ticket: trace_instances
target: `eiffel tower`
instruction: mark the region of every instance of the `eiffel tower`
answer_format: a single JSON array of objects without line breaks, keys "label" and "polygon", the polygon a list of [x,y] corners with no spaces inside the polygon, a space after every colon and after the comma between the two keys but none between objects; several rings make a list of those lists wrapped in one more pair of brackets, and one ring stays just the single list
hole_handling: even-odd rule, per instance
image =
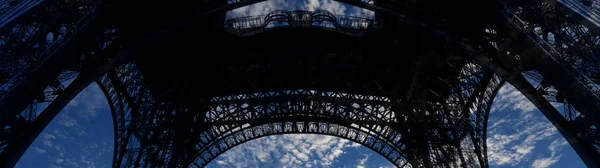
[{"label": "eiffel tower", "polygon": [[[600,134],[597,129],[600,123],[599,71],[600,51],[600,2],[592,0],[470,0],[458,1],[422,0],[336,0],[343,3],[374,11],[374,19],[333,14],[329,11],[272,11],[265,15],[227,18],[225,12],[265,0],[215,0],[167,2],[99,0],[0,0],[0,137],[0,167],[13,167],[25,151],[47,125],[79,92],[92,83],[98,84],[109,102],[114,125],[115,141],[113,167],[202,167],[224,152],[239,144],[261,137],[279,134],[302,133],[330,135],[350,140],[368,147],[399,167],[488,167],[486,140],[487,119],[494,98],[503,84],[511,84],[539,109],[559,131],[588,167],[600,167]],[[558,111],[550,102],[561,103],[571,110]],[[39,103],[50,103],[45,108],[37,108]]]}]

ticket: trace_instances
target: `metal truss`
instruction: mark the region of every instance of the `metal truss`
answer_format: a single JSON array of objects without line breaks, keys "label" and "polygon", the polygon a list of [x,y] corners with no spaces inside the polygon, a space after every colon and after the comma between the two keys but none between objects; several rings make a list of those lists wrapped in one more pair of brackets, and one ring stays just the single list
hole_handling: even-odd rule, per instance
[{"label": "metal truss", "polygon": [[[110,46],[116,38],[114,28],[100,26],[98,4],[103,1],[2,1],[0,5],[0,19],[0,77],[0,128],[0,167],[13,167],[21,156],[33,141],[45,127],[63,107],[95,78],[98,66],[107,68],[94,62],[115,57],[113,53],[116,48]],[[50,103],[44,108],[38,109],[37,104],[46,102]]]},{"label": "metal truss", "polygon": [[379,27],[373,19],[339,15],[334,15],[328,11],[323,10],[309,11],[304,11],[298,10],[294,11],[290,11],[276,10],[278,11],[273,11],[265,15],[254,16],[250,16],[228,19],[225,24],[224,29],[234,34],[246,36],[255,34],[275,29],[287,27],[313,27],[336,31],[350,35],[360,36],[375,30]]},{"label": "metal truss", "polygon": [[[384,87],[388,81],[379,80],[365,81],[363,86],[356,85],[338,86],[338,91],[321,91],[308,86],[297,89],[250,93],[244,89],[232,91],[233,95],[199,95],[161,88],[148,73],[148,65],[141,60],[127,59],[143,46],[160,38],[167,32],[174,32],[205,17],[213,17],[235,8],[263,1],[253,0],[204,1],[203,9],[195,16],[182,20],[162,31],[149,35],[148,39],[128,43],[124,49],[119,29],[109,26],[111,17],[103,18],[97,7],[104,1],[31,1],[0,1],[0,127],[0,160],[1,166],[11,167],[43,129],[74,96],[91,82],[96,81],[104,92],[112,110],[115,132],[114,167],[163,167],[204,166],[223,152],[242,143],[269,135],[295,133],[310,133],[337,136],[365,145],[400,167],[488,167],[486,141],[487,118],[494,98],[505,80],[514,86],[536,105],[567,139],[588,166],[597,168],[600,148],[600,137],[596,129],[599,97],[598,80],[598,35],[594,27],[578,18],[550,0],[515,1],[499,0],[498,12],[503,18],[492,18],[492,23],[483,28],[476,22],[465,30],[453,28],[464,21],[443,25],[441,21],[426,16],[445,14],[436,10],[417,11],[413,9],[435,4],[429,2],[397,1],[343,0],[338,1],[372,10],[378,13],[377,19],[336,16],[326,11],[275,11],[266,15],[230,19],[225,22],[224,29],[235,34],[247,36],[284,27],[319,28],[354,35],[380,30],[381,23],[388,27],[408,25],[423,28],[465,53],[459,58],[441,57],[431,53],[417,59],[410,75],[402,77],[410,79],[406,92]],[[597,3],[586,0],[557,1],[564,6],[573,5],[590,12],[578,15],[598,15]],[[562,102],[568,110],[560,114],[549,102]],[[314,67],[297,67],[305,70],[317,82],[321,77],[313,73]],[[38,102],[51,102],[41,113],[34,109]],[[257,82],[250,79],[237,85],[254,86]],[[527,81],[523,74],[529,77],[537,87]],[[85,43],[73,43],[82,39]],[[233,79],[225,82],[241,82]],[[342,81],[350,79],[335,78]]]},{"label": "metal truss", "polygon": [[[91,20],[94,20],[94,2],[79,1],[77,2],[61,2],[51,3],[45,6],[30,9],[36,11],[23,11],[22,15],[35,15],[36,17],[10,22],[19,24],[13,24],[12,27],[2,27],[2,34],[0,37],[0,74],[0,97],[1,95],[0,104],[3,108],[2,117],[3,122],[11,119],[33,101],[33,99],[43,100],[45,96],[39,96],[47,86],[54,85],[61,82],[55,80],[64,70],[69,69],[74,70],[79,67],[80,59],[85,58],[85,54],[73,57],[68,57],[69,53],[87,53],[84,51],[77,51],[73,49],[74,45],[74,41],[78,38],[85,38],[92,34],[88,32],[95,28],[90,26]],[[61,11],[72,13],[74,15],[62,15]],[[5,105],[10,103],[10,107]]]},{"label": "metal truss", "polygon": [[[423,159],[416,155],[414,147],[415,143],[411,131],[406,132],[407,128],[417,129],[425,126],[420,124],[408,124],[408,116],[400,117],[390,109],[397,103],[388,98],[365,95],[316,91],[312,90],[295,90],[217,97],[206,99],[206,112],[194,113],[179,110],[167,102],[158,103],[150,96],[148,88],[142,82],[141,70],[133,64],[127,64],[102,77],[100,83],[107,96],[114,114],[117,134],[114,166],[118,167],[143,166],[162,166],[174,163],[179,166],[190,164],[204,165],[226,149],[252,139],[277,133],[320,133],[310,129],[309,123],[332,127],[331,131],[319,132],[323,134],[335,135],[362,143],[377,151],[399,166],[408,163],[417,167],[428,165],[439,167],[447,167],[453,165],[469,165],[477,167],[486,167],[487,163],[483,155],[485,143],[485,123],[491,102],[500,85],[498,79],[486,74],[481,67],[471,64],[458,70],[462,76],[453,82],[445,81],[451,85],[462,84],[461,89],[456,91],[444,101],[454,100],[453,108],[439,108],[439,103],[429,103],[427,110],[431,110],[431,115],[425,116],[428,142],[436,145],[426,150],[431,156],[429,163],[423,163]],[[188,146],[196,146],[182,152],[190,154],[180,154],[182,158],[174,158],[177,149],[166,144],[176,144],[177,140],[176,126],[170,123],[182,123],[184,120],[177,120],[177,114],[188,114],[194,119],[186,127],[191,127],[193,131],[184,133],[189,136]],[[226,140],[234,135],[239,135],[243,138],[224,146],[218,140]],[[253,130],[274,125],[275,132],[260,133]],[[334,127],[338,130],[362,131],[362,133],[339,134]],[[277,124],[287,123],[291,129],[284,128],[279,132]],[[453,132],[454,136],[439,134],[448,131]],[[448,142],[454,142],[447,147],[437,146]],[[461,91],[472,93],[474,95],[460,94]],[[456,116],[443,116],[454,112]],[[306,127],[298,126],[298,123],[307,124]],[[466,104],[465,108],[460,108],[460,103]],[[400,141],[411,145],[399,145]],[[358,139],[363,135],[371,138]],[[462,114],[466,110],[468,115]]]},{"label": "metal truss", "polygon": [[[598,46],[598,37],[578,20],[568,17],[552,5],[542,1],[499,1],[505,8],[502,14],[506,18],[504,23],[487,30],[490,34],[488,50],[491,58],[499,58],[494,61],[483,59],[486,67],[493,69],[525,95],[555,126],[568,141],[588,167],[597,167],[600,163],[595,159],[600,157],[596,127],[599,122],[596,117],[600,100],[598,96],[598,84],[591,79],[599,71],[595,68],[598,63],[598,57],[595,51]],[[548,102],[563,102],[566,109],[562,114]],[[529,82],[524,78],[523,73],[533,82]],[[495,65],[489,64],[496,61]],[[533,85],[538,85],[537,90]]]},{"label": "metal truss", "polygon": [[[1,133],[0,140],[1,149],[0,152],[0,165],[8,167],[13,167],[27,148],[58,113],[81,91],[102,74],[106,73],[105,69],[112,69],[115,64],[119,64],[123,59],[114,56],[112,52],[113,48],[108,46],[113,39],[105,39],[110,41],[99,40],[93,54],[89,55],[88,59],[109,58],[114,58],[105,64],[96,65],[88,64],[78,69],[78,72],[70,71],[64,71],[48,86],[40,94],[36,99],[32,100],[25,111],[21,112],[14,118],[4,118],[8,121]],[[37,103],[47,102],[49,103],[44,109],[37,109]],[[106,33],[110,33],[113,30],[107,30]]]},{"label": "metal truss", "polygon": [[[160,133],[146,130],[158,124],[156,119],[167,118],[156,116],[159,111],[157,108],[150,109],[155,106],[154,100],[148,92],[147,88],[135,86],[141,86],[141,82],[142,78],[137,67],[132,64],[126,64],[102,77],[98,83],[103,89],[105,94],[109,100],[113,114],[113,118],[115,125],[115,153],[113,161],[113,165],[119,167],[124,167],[139,166],[142,158],[147,159],[152,159],[149,157],[159,157],[154,159],[161,159],[159,156],[142,156],[145,154],[160,151],[167,151],[170,149],[164,149],[154,146],[140,146],[146,141],[151,139],[162,138]],[[163,165],[153,165],[156,166],[165,166]],[[145,159],[143,162],[147,162]]]},{"label": "metal truss", "polygon": [[589,0],[546,0],[547,3],[555,5],[556,8],[573,19],[577,20],[581,24],[585,26],[596,33],[596,35],[599,35],[600,27],[600,5],[597,1]]},{"label": "metal truss", "polygon": [[303,121],[289,121],[279,120],[282,122],[257,125],[240,126],[234,127],[240,130],[228,130],[230,135],[224,135],[211,142],[212,144],[205,149],[199,155],[191,167],[204,167],[217,156],[230,149],[238,145],[261,137],[280,134],[306,133],[328,135],[344,138],[361,144],[369,148],[378,153],[387,159],[393,164],[400,167],[412,167],[406,159],[403,152],[396,146],[388,146],[391,145],[400,145],[400,134],[396,133],[390,133],[389,137],[394,137],[395,140],[385,139],[375,131],[367,130],[364,128],[332,124],[324,119],[324,121],[318,122],[316,117],[310,117]]}]

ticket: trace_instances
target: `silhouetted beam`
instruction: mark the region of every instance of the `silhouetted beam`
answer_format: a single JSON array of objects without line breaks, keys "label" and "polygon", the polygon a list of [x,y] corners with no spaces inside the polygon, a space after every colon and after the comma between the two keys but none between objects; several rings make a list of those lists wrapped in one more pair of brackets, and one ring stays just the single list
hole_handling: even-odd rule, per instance
[{"label": "silhouetted beam", "polygon": [[476,105],[475,102],[477,98],[481,98],[490,84],[490,82],[494,76],[494,72],[489,71],[484,74],[484,75],[479,84],[479,85],[470,96],[465,104],[464,103],[463,110],[463,117],[467,118],[468,119],[471,112],[470,113],[470,108]]},{"label": "silhouetted beam", "polygon": [[249,119],[230,119],[223,121],[214,121],[206,123],[209,126],[225,126],[223,125],[232,126],[240,126],[244,124],[249,124],[253,126],[265,124],[276,121],[279,122],[292,121],[297,122],[301,121],[308,122],[324,122],[333,123],[344,126],[350,127],[351,124],[355,124],[365,126],[370,126],[374,125],[383,126],[388,126],[393,127],[398,126],[396,122],[385,121],[381,121],[370,119],[345,119],[339,116],[330,116],[324,115],[316,116],[317,115],[288,114],[283,116],[274,114],[272,115],[266,115],[255,118]]},{"label": "silhouetted beam", "polygon": [[[466,102],[463,107],[463,116],[466,120],[470,120],[471,111],[471,107],[476,106],[475,101],[480,98],[480,103],[484,103],[484,99],[485,93],[488,87],[490,87],[491,82],[494,76],[494,73],[490,71],[486,71],[483,78],[480,82],[479,85],[471,95]],[[483,147],[477,145],[477,139],[473,136],[478,132],[474,129],[469,131],[471,135],[471,139],[473,143],[479,164],[483,167],[487,167],[487,161],[483,161],[488,157],[483,153],[487,150],[482,149]],[[470,121],[467,127],[474,128],[478,125],[474,125]],[[490,98],[491,102],[495,96],[495,94],[492,94],[494,97]],[[461,154],[461,158],[464,164],[464,159]],[[481,141],[485,141],[485,139],[478,139]],[[487,106],[483,108],[489,109]],[[485,112],[489,112],[489,110],[485,110]],[[490,104],[492,103],[487,102]],[[496,91],[497,93],[497,88]]]},{"label": "silhouetted beam", "polygon": [[114,160],[117,160],[118,152],[119,152],[117,147],[118,143],[127,143],[128,139],[123,140],[126,142],[120,142],[118,139],[119,135],[117,119],[117,115],[116,112],[118,107],[114,104],[119,102],[113,102],[111,96],[109,92],[109,88],[103,84],[103,81],[99,80],[95,81],[103,93],[108,103],[111,110],[111,114],[113,125],[113,135],[114,139],[113,144],[113,163],[117,161]]},{"label": "silhouetted beam", "polygon": [[95,34],[101,28],[95,22],[96,15],[81,27],[79,31],[68,39],[45,60],[22,81],[20,82],[7,93],[0,98],[0,113],[0,117],[0,126],[3,127],[6,123],[17,115],[33,102],[35,95],[42,92],[49,85],[71,64],[70,60],[75,57],[79,57],[78,52],[72,52],[77,50],[76,46],[81,44],[82,41],[91,41],[89,40],[81,40]]},{"label": "silhouetted beam", "polygon": [[[481,128],[482,132],[484,132],[480,136],[480,140],[482,143],[481,148],[475,148],[476,152],[478,152],[482,154],[483,158],[480,159],[481,165],[486,165],[481,167],[488,167],[489,165],[487,157],[487,130],[489,113],[491,110],[494,103],[493,103],[496,96],[506,81],[502,80],[501,82],[500,80],[492,91],[488,98],[487,106],[483,107],[484,108],[483,124],[482,122],[483,128]],[[476,137],[472,137],[474,146],[475,145],[477,145],[476,140],[475,142]]]},{"label": "silhouetted beam", "polygon": [[[47,4],[53,1],[51,0],[35,0],[37,2],[35,2],[30,5],[26,5],[23,12],[22,10],[6,13],[0,16],[0,20],[3,22],[0,22],[0,34],[4,35],[5,34],[9,34],[9,33],[15,25],[20,24],[24,21],[30,18],[35,17],[34,14],[47,5],[49,5]],[[27,0],[21,0],[20,4],[17,5],[23,5],[22,3],[27,2],[31,2]]]},{"label": "silhouetted beam", "polygon": [[592,117],[600,115],[600,98],[595,95],[592,91],[588,89],[571,73],[567,69],[566,65],[559,63],[551,54],[546,52],[535,42],[525,34],[511,29],[505,29],[508,33],[511,42],[508,43],[503,47],[515,50],[525,57],[532,61],[528,62],[530,67],[531,67],[541,74],[546,82],[551,85],[566,98],[566,99],[574,108],[585,116],[585,119],[591,121],[596,124],[600,124],[600,117]]},{"label": "silhouetted beam", "polygon": [[[125,88],[123,84],[119,79],[114,71],[112,71],[107,73],[107,76],[110,80],[111,81],[115,91],[116,91],[118,96],[126,102],[131,111],[130,111],[132,118],[133,122],[132,122],[131,126],[135,126],[138,124],[137,119],[138,121],[140,115],[139,106],[133,99],[129,93]],[[136,132],[132,133],[140,140],[140,142],[147,140],[145,139]],[[140,158],[141,160],[141,155],[138,155],[136,159],[136,164],[134,165],[138,165]],[[124,156],[126,151],[122,150],[119,156]],[[117,162],[120,162],[122,159],[122,157],[118,158]]]},{"label": "silhouetted beam", "polygon": [[[193,123],[193,112],[181,109],[176,109],[175,120],[178,123],[175,127],[175,132],[173,146],[169,149],[172,151],[171,156],[169,161],[165,160],[168,164],[169,167],[175,167],[182,166],[181,164],[186,160],[186,151],[195,149],[194,147],[189,145],[189,139],[191,139],[192,134],[189,130],[189,126]],[[182,165],[187,166],[189,165]]]},{"label": "silhouetted beam", "polygon": [[518,90],[540,110],[565,138],[567,140],[583,161],[588,167],[600,167],[600,154],[593,145],[582,137],[578,136],[578,132],[577,129],[570,125],[568,121],[547,101],[543,95],[539,92],[519,73],[511,73],[486,57],[480,56],[475,58],[481,65],[492,70],[505,79]]},{"label": "silhouetted beam", "polygon": [[338,97],[334,96],[310,95],[311,94],[300,94],[288,93],[290,94],[272,96],[256,97],[228,100],[219,100],[211,101],[211,106],[218,105],[225,105],[236,104],[240,105],[245,103],[252,104],[264,104],[274,102],[282,102],[282,100],[289,101],[302,101],[321,102],[325,102],[350,104],[350,105],[355,103],[361,105],[375,105],[390,106],[392,103],[388,101],[378,100],[370,100],[367,98],[372,97],[380,99],[380,97],[372,96],[364,96],[367,97],[363,99],[359,98],[352,98],[353,94],[348,94],[348,97],[342,96]]},{"label": "silhouetted beam", "polygon": [[83,70],[80,74],[59,96],[55,98],[53,102],[48,105],[32,123],[26,128],[21,137],[8,144],[8,145],[0,154],[0,163],[0,167],[14,167],[17,162],[31,144],[43,130],[66,105],[86,87],[97,79],[103,74],[121,64],[125,61],[128,55],[126,54],[121,54],[107,63],[98,68],[89,67]]},{"label": "silhouetted beam", "polygon": [[586,11],[578,12],[566,5],[573,5],[573,3],[579,3],[577,2],[573,2],[573,0],[545,0],[545,2],[551,5],[552,5],[558,10],[563,13],[567,15],[571,18],[577,21],[581,24],[588,28],[593,35],[600,36],[600,23],[600,18],[598,18],[594,19],[593,12],[589,11]]}]

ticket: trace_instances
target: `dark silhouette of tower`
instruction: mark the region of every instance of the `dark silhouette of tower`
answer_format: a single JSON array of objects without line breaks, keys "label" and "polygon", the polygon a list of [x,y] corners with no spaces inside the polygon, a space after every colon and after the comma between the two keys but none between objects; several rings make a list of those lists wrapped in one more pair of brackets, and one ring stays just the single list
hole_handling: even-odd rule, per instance
[{"label": "dark silhouette of tower", "polygon": [[[337,0],[376,12],[376,19],[334,15],[327,11],[274,11],[266,15],[227,19],[224,12],[262,0],[217,0],[164,2],[99,0],[63,1],[51,0],[0,0],[0,154],[0,167],[12,167],[37,136],[62,108],[84,88],[95,81],[101,87],[110,105],[114,124],[115,142],[113,167],[203,167],[224,151],[246,141],[274,134],[299,133],[325,134],[349,139],[372,149],[399,167],[488,167],[486,143],[487,118],[494,98],[503,83],[510,83],[528,98],[554,125],[589,167],[600,167],[600,135],[597,131],[600,122],[598,78],[600,7],[594,0],[477,0],[451,1],[429,0]],[[561,103],[572,110],[560,112],[549,102]],[[41,111],[36,111],[36,103],[52,102]]]}]

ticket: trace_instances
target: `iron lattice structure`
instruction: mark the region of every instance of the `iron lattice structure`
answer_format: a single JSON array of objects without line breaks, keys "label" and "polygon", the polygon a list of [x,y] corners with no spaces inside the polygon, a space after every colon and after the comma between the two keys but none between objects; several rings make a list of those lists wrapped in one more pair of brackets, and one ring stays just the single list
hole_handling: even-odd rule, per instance
[{"label": "iron lattice structure", "polygon": [[[426,0],[422,1],[370,0],[341,0],[337,1],[375,11],[375,19],[335,15],[327,11],[274,11],[265,15],[226,19],[225,12],[263,0],[213,0],[167,4],[143,2],[147,6],[134,13],[129,11],[142,2],[102,0],[65,1],[43,0],[9,0],[0,2],[0,127],[0,162],[2,167],[12,167],[48,123],[84,88],[95,82],[100,86],[108,101],[112,112],[115,136],[113,167],[202,167],[230,148],[253,139],[276,134],[301,133],[324,134],[348,139],[372,149],[399,167],[488,167],[486,141],[487,117],[499,88],[505,83],[515,86],[556,126],[588,167],[600,167],[599,96],[599,3],[591,0],[471,0],[461,2]],[[48,106],[38,112],[36,104],[49,101]],[[558,111],[550,102],[563,103],[564,110]]]}]

